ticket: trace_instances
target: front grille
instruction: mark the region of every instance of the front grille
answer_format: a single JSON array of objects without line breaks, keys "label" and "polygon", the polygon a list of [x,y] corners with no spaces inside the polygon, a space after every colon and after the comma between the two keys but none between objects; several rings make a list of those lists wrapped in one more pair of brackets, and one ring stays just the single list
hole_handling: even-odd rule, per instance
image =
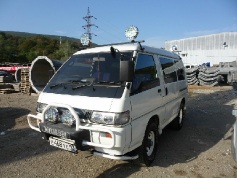
[{"label": "front grille", "polygon": [[92,111],[90,110],[88,110],[75,108],[74,109],[78,115],[81,122],[88,123],[90,122],[91,114],[92,116]]}]

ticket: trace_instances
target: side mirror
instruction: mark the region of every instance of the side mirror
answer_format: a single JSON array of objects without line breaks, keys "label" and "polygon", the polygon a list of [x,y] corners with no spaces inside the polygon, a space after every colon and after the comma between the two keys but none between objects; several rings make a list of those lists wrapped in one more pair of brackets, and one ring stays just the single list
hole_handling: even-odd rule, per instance
[{"label": "side mirror", "polygon": [[133,81],[134,73],[134,62],[132,61],[120,61],[120,81],[124,81],[131,82]]}]

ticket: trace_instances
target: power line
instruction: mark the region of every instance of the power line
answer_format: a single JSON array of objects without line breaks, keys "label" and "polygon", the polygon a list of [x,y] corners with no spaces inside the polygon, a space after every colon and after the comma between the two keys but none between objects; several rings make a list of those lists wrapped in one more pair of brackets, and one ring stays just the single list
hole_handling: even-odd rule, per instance
[{"label": "power line", "polygon": [[[102,20],[98,20],[98,23],[101,25],[97,28],[103,31],[104,33],[105,31],[106,36],[110,36],[113,40],[114,42],[114,40],[119,41],[124,41],[122,37],[121,39],[121,31],[117,30],[120,28],[118,27],[114,24],[111,23],[107,21]],[[103,27],[107,27],[105,28],[107,29],[103,28],[101,27]],[[108,29],[110,30],[105,30]]]}]

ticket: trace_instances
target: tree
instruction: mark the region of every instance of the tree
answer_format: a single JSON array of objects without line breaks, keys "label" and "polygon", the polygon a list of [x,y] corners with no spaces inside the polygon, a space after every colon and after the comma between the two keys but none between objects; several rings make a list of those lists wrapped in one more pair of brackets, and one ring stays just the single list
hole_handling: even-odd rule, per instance
[{"label": "tree", "polygon": [[38,35],[27,37],[14,36],[3,32],[0,32],[0,62],[13,62],[24,63],[32,61],[38,56],[43,55],[48,57],[52,59],[56,59],[64,61],[69,58],[72,54],[79,50],[80,50],[81,44],[79,40],[77,41],[79,42],[68,40],[70,39],[63,40],[61,44],[59,42],[58,38],[54,37],[47,37],[42,35]]}]

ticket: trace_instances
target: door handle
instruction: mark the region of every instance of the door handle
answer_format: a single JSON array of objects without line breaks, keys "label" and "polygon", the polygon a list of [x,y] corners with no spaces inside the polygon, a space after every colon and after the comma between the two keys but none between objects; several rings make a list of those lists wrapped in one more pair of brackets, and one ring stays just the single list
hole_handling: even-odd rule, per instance
[{"label": "door handle", "polygon": [[158,93],[162,92],[161,91],[161,89],[158,89]]},{"label": "door handle", "polygon": [[166,95],[168,95],[168,90],[166,86],[165,91],[166,91]]}]

